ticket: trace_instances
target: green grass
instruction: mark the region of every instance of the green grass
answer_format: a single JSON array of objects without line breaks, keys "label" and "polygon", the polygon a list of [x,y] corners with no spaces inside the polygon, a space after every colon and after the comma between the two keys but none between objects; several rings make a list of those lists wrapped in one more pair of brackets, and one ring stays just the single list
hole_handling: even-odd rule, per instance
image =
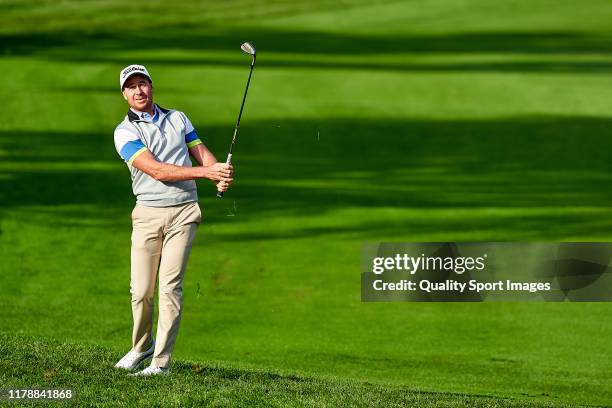
[{"label": "green grass", "polygon": [[[74,389],[75,401],[82,406],[107,406],[118,407],[143,405],[193,407],[207,406],[266,407],[336,407],[340,406],[363,407],[401,407],[405,406],[440,407],[470,406],[477,407],[545,407],[551,405],[529,401],[527,395],[517,400],[482,395],[424,392],[398,386],[376,385],[371,383],[341,380],[324,380],[313,377],[302,377],[285,373],[243,368],[236,362],[223,364],[211,362],[175,361],[170,377],[139,378],[129,377],[124,371],[111,368],[116,358],[116,352],[97,346],[84,346],[69,342],[35,339],[23,336],[0,334],[0,350],[5,358],[0,361],[0,377],[4,388],[22,387],[24,377],[28,378],[30,388]],[[45,402],[37,405],[44,406],[49,403]]]},{"label": "green grass", "polygon": [[[216,200],[211,183],[199,182],[203,222],[196,239],[185,282],[185,311],[175,353],[177,377],[153,382],[151,400],[191,403],[179,384],[192,384],[198,399],[212,405],[243,405],[248,397],[262,405],[387,405],[399,398],[398,404],[464,405],[511,404],[526,400],[555,406],[612,405],[612,371],[606,354],[612,344],[609,304],[361,304],[360,299],[360,247],[364,241],[610,241],[612,237],[612,165],[609,161],[612,89],[612,5],[607,1],[504,1],[423,0],[408,2],[225,2],[216,4],[151,2],[128,10],[122,2],[0,1],[0,96],[3,114],[0,123],[0,293],[2,347],[10,347],[3,379],[21,387],[40,383],[42,366],[29,368],[28,346],[35,344],[58,375],[50,380],[73,384],[91,404],[134,399],[139,387],[108,367],[130,347],[129,256],[131,193],[129,173],[113,148],[112,131],[127,109],[118,91],[118,71],[131,62],[145,63],[154,77],[157,103],[187,112],[206,143],[219,158],[225,155],[248,72],[248,59],[237,50],[241,40],[251,40],[258,46],[258,58],[235,152],[236,182],[224,200]],[[70,366],[75,349],[88,356]],[[191,372],[191,364],[202,365],[205,374]],[[102,353],[105,364],[95,365],[95,353]],[[106,377],[115,384],[102,391]],[[267,386],[275,399],[265,399]]]}]

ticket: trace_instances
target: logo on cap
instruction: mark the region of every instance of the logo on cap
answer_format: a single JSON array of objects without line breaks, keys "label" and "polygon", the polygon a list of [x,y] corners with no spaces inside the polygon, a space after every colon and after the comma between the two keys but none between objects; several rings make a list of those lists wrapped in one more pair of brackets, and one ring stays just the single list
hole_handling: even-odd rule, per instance
[{"label": "logo on cap", "polygon": [[127,76],[128,74],[132,72],[137,71],[145,73],[146,72],[143,66],[132,66],[130,67],[129,67],[122,72],[123,77]]},{"label": "logo on cap", "polygon": [[120,86],[123,90],[123,85],[130,76],[136,74],[141,74],[147,77],[152,84],[152,79],[146,68],[142,65],[133,64],[126,67],[120,72]]}]

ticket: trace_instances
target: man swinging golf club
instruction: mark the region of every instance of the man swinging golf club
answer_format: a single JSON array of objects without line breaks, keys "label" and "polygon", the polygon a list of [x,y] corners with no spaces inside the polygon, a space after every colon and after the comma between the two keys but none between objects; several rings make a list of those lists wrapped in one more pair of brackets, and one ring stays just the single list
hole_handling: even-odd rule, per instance
[{"label": "man swinging golf club", "polygon": [[[202,142],[186,115],[180,111],[164,109],[153,103],[153,84],[151,76],[143,65],[131,65],[120,71],[120,88],[129,108],[127,115],[114,131],[114,141],[117,152],[126,163],[131,174],[133,192],[136,197],[136,204],[132,213],[131,260],[131,298],[133,319],[132,348],[115,366],[124,369],[135,369],[146,359],[152,357],[151,365],[132,375],[157,375],[169,373],[171,357],[181,320],[182,288],[185,269],[197,228],[201,220],[195,178],[207,178],[214,181],[219,193],[225,192],[232,181],[233,167],[228,163],[219,163]],[[159,274],[159,312],[156,339],[152,334],[155,285]],[[190,155],[196,160],[199,166],[192,167]]]}]

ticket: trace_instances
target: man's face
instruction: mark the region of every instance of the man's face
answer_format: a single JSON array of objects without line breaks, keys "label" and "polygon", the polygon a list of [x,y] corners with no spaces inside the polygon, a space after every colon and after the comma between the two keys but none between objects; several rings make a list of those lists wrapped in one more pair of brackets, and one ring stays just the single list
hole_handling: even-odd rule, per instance
[{"label": "man's face", "polygon": [[130,77],[125,83],[122,93],[129,106],[134,109],[140,111],[149,111],[152,106],[153,100],[153,87],[146,76],[136,74]]}]

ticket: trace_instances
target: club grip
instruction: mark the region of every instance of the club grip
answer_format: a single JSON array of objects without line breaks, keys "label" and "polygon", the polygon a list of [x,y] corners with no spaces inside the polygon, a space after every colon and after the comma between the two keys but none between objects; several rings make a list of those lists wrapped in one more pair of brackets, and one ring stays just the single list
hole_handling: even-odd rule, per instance
[{"label": "club grip", "polygon": [[[230,152],[227,157],[226,162],[227,164],[231,164],[232,155]],[[223,198],[224,192],[218,191],[217,192],[216,196],[219,198]]]}]

